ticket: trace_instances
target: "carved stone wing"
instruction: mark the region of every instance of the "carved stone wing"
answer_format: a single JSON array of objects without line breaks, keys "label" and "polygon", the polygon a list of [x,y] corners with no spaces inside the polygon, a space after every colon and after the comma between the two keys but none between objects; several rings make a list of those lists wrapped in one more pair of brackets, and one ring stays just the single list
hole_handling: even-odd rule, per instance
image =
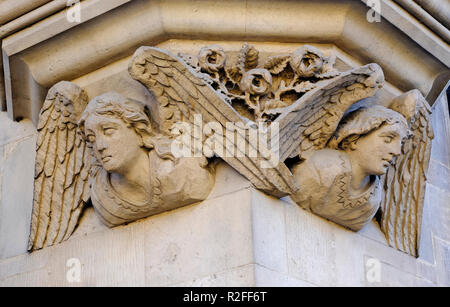
[{"label": "carved stone wing", "polygon": [[389,107],[404,115],[408,122],[412,134],[405,141],[402,148],[402,153],[390,167],[384,179],[385,196],[381,204],[381,227],[389,244],[393,247],[417,257],[418,253],[422,219],[427,173],[430,157],[432,140],[434,136],[430,118],[431,111],[427,102],[418,90],[413,90],[396,98]]},{"label": "carved stone wing", "polygon": [[381,87],[384,82],[384,75],[382,69],[376,64],[370,64],[356,69],[345,72],[334,78],[320,82],[317,87],[307,93],[285,110],[275,122],[279,122],[279,132],[280,160],[283,161],[288,158],[300,155],[301,158],[306,159],[310,153],[324,148],[334,133],[345,112],[355,103],[365,98],[373,96],[377,90]]},{"label": "carved stone wing", "polygon": [[[129,67],[129,71],[132,77],[140,82],[154,93],[160,105],[161,118],[165,121],[161,125],[163,131],[169,131],[171,125],[179,121],[185,121],[194,125],[194,114],[201,114],[203,123],[218,122],[223,128],[228,123],[240,123],[244,125],[246,121],[227,103],[225,95],[215,90],[201,74],[196,72],[179,58],[161,49],[150,47],[141,47],[135,53]],[[262,160],[266,160],[268,148],[252,148],[257,151],[256,157],[251,157],[248,152],[241,152],[236,155],[224,155],[223,159],[248,179],[258,188],[272,195],[279,197],[295,192],[296,188],[292,175],[286,166],[280,161],[271,168],[264,168],[260,167]],[[238,132],[236,144],[243,140],[247,145],[252,146],[247,132],[243,133]]]},{"label": "carved stone wing", "polygon": [[37,250],[66,240],[72,233],[77,224],[81,212],[85,204],[90,198],[88,181],[90,165],[90,155],[79,131],[77,123],[80,116],[89,101],[85,92],[73,83],[63,81],[55,85],[50,89],[40,114],[36,152],[34,196],[31,230],[28,250]]}]

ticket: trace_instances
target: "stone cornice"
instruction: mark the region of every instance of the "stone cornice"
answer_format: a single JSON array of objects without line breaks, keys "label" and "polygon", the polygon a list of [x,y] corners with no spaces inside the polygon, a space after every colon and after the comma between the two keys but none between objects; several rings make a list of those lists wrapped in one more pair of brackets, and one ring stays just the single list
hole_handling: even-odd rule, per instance
[{"label": "stone cornice", "polygon": [[[172,1],[116,0],[107,2],[110,7],[105,8],[105,1],[87,0],[81,2],[87,9],[80,25],[68,24],[63,11],[2,40],[6,81],[6,95],[9,115],[14,118],[27,117],[37,121],[37,114],[47,89],[59,80],[74,80],[109,64],[129,56],[141,45],[156,45],[170,39],[188,39],[234,41],[257,41],[295,43],[325,43],[334,45],[364,64],[376,62],[381,65],[389,82],[403,91],[418,87],[425,95],[429,90],[436,75],[445,70],[450,62],[448,46],[441,46],[430,33],[423,32],[421,40],[412,34],[416,32],[410,17],[386,9],[381,23],[369,23],[366,18],[368,9],[363,2],[347,1],[228,1],[214,2],[208,1],[196,2],[180,0]],[[399,24],[405,24],[407,29],[399,29]]]}]

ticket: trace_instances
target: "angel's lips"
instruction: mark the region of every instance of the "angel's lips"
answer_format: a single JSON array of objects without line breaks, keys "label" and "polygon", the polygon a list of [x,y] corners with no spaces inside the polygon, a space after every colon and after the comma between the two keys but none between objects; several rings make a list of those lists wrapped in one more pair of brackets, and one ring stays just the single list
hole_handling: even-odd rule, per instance
[{"label": "angel's lips", "polygon": [[112,156],[105,156],[101,158],[103,163],[109,162],[111,160]]},{"label": "angel's lips", "polygon": [[386,167],[387,167],[392,163],[393,159],[382,159],[383,163],[383,166]]}]

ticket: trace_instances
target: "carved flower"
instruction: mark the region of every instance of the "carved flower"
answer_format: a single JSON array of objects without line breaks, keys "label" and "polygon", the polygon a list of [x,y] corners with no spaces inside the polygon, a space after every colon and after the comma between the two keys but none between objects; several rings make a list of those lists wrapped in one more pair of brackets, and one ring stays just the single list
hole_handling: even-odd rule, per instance
[{"label": "carved flower", "polygon": [[204,72],[212,73],[217,72],[225,66],[226,58],[225,53],[221,46],[215,45],[210,46],[202,48],[199,53],[198,57],[200,66]]},{"label": "carved flower", "polygon": [[263,95],[267,94],[271,91],[272,83],[272,76],[268,70],[259,68],[260,69],[253,69],[247,72],[243,77],[241,81],[241,88],[244,92],[248,92],[253,95]]},{"label": "carved flower", "polygon": [[304,77],[311,77],[320,72],[324,64],[323,55],[321,51],[314,47],[310,46],[305,46],[298,49],[292,54],[290,62],[292,68],[299,76]]}]

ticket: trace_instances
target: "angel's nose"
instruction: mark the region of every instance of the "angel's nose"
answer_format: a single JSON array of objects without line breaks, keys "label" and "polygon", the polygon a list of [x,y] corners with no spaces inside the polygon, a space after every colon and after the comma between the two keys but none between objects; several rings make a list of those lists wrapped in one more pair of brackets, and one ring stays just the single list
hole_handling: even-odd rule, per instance
[{"label": "angel's nose", "polygon": [[394,157],[400,155],[402,146],[402,144],[399,140],[399,142],[395,142],[391,148],[391,153]]},{"label": "angel's nose", "polygon": [[103,139],[103,137],[102,139],[101,137],[96,139],[96,148],[100,153],[106,149],[106,144]]}]

